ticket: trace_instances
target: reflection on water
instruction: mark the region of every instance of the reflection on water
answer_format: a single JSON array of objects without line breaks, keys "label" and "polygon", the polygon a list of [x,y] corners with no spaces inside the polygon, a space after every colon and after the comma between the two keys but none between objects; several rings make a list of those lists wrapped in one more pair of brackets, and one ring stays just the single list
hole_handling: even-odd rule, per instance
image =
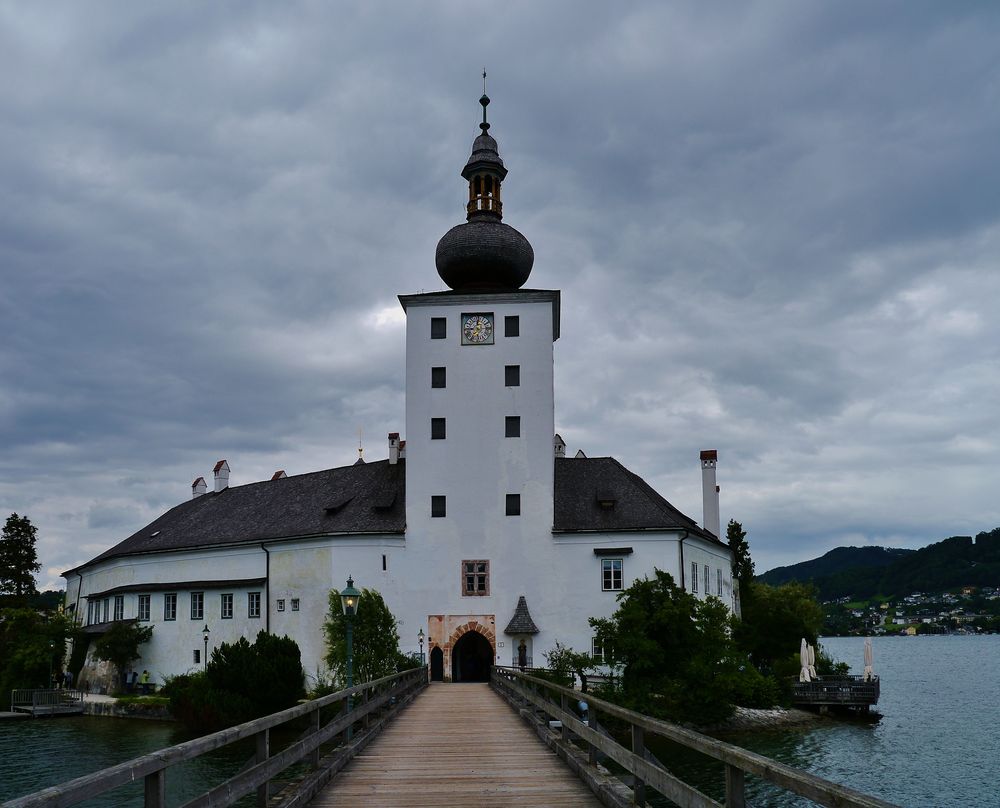
[{"label": "reflection on water", "polygon": [[[900,805],[945,808],[972,806],[1000,806],[1000,792],[995,777],[1000,754],[997,701],[1000,664],[1000,636],[874,637],[875,670],[883,679],[878,710],[884,715],[879,723],[824,721],[808,728],[728,734],[724,740]],[[677,774],[717,800],[724,796],[721,766],[695,754],[667,745],[653,750]],[[805,806],[814,804],[749,777],[747,790],[748,801],[757,806]],[[863,669],[863,638],[828,638],[821,642],[836,660],[850,663],[854,674]],[[663,799],[657,805],[670,805]]]}]

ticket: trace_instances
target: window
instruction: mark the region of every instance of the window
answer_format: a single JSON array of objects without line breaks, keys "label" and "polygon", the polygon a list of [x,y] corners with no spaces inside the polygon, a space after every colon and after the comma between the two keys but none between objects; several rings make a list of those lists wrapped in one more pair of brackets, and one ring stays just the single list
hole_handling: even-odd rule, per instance
[{"label": "window", "polygon": [[504,329],[505,327],[504,336],[507,337],[519,337],[519,316],[505,316],[504,321]]},{"label": "window", "polygon": [[102,602],[102,606],[103,614],[102,622],[109,622],[109,599],[105,598]]},{"label": "window", "polygon": [[505,365],[505,387],[515,387],[520,386],[520,365]]},{"label": "window", "polygon": [[706,596],[710,594],[710,569],[709,565],[704,565],[704,592]]},{"label": "window", "polygon": [[192,592],[190,605],[191,611],[191,620],[202,620],[204,616],[204,592]]},{"label": "window", "polygon": [[717,568],[717,595],[721,597],[723,593],[723,585],[722,570]]},{"label": "window", "polygon": [[520,494],[506,494],[506,515],[511,516],[520,515],[521,511]]},{"label": "window", "polygon": [[171,621],[176,620],[177,595],[173,593],[164,595],[164,621]]},{"label": "window", "polygon": [[431,339],[445,339],[447,335],[447,320],[443,317],[431,317]]},{"label": "window", "polygon": [[505,437],[509,438],[516,437],[520,437],[520,416],[505,416]]},{"label": "window", "polygon": [[445,439],[446,435],[446,418],[431,418],[431,439]]},{"label": "window", "polygon": [[233,594],[221,594],[221,619],[232,619],[233,615]]},{"label": "window", "polygon": [[387,571],[387,556],[386,554],[382,554],[382,569],[383,571]]},{"label": "window", "polygon": [[698,566],[697,562],[691,562],[691,593],[698,593]]},{"label": "window", "polygon": [[88,600],[88,614],[87,621],[88,625],[99,623],[99,614],[97,602]]},{"label": "window", "polygon": [[291,598],[291,611],[299,611],[300,607],[300,598]]},{"label": "window", "polygon": [[602,645],[597,637],[592,637],[592,648],[591,655],[595,663],[600,664],[604,664],[604,651]]},{"label": "window", "polygon": [[463,596],[489,596],[489,560],[466,560],[462,562],[463,574]]},{"label": "window", "polygon": [[122,620],[124,616],[124,595],[117,595],[114,599],[114,603],[113,620],[118,621]]},{"label": "window", "polygon": [[285,599],[277,599],[276,604],[277,612],[281,612],[285,611]]},{"label": "window", "polygon": [[443,495],[432,495],[431,500],[431,517],[446,517],[446,497]]},{"label": "window", "polygon": [[150,621],[150,606],[151,596],[148,594],[140,594],[138,597],[137,617],[139,621]]},{"label": "window", "polygon": [[193,664],[201,664],[201,653],[200,649],[193,649]]},{"label": "window", "polygon": [[602,591],[620,591],[623,587],[623,561],[619,558],[604,558],[602,561]]},{"label": "window", "polygon": [[431,367],[431,388],[446,388],[446,367]]},{"label": "window", "polygon": [[260,592],[250,592],[248,595],[248,618],[260,618],[261,614],[261,596]]}]

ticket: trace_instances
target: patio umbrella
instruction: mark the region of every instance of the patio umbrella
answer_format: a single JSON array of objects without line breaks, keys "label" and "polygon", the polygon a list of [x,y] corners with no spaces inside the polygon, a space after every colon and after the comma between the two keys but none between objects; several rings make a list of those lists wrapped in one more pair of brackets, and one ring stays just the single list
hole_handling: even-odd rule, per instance
[{"label": "patio umbrella", "polygon": [[800,662],[801,666],[800,677],[800,682],[810,682],[809,661],[809,656],[808,645],[805,639],[803,638],[800,645]]},{"label": "patio umbrella", "polygon": [[811,678],[815,679],[819,679],[815,667],[815,651],[814,646],[808,645],[808,670]]},{"label": "patio umbrella", "polygon": [[864,662],[863,681],[872,681],[874,677],[873,668],[873,654],[871,638],[870,637],[865,639],[864,650]]}]

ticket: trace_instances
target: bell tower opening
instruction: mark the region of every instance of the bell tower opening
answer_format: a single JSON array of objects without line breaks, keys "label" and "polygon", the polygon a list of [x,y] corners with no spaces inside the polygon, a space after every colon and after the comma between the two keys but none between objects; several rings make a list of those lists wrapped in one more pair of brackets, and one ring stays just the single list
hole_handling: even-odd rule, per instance
[{"label": "bell tower opening", "polygon": [[452,682],[488,682],[494,659],[493,649],[489,640],[483,635],[473,629],[465,633],[454,645],[451,652],[452,674]]}]

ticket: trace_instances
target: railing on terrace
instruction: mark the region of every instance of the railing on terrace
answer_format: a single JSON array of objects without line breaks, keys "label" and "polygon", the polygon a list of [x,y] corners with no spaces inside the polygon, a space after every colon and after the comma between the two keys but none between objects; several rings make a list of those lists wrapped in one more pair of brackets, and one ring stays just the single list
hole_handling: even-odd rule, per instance
[{"label": "railing on terrace", "polygon": [[[244,796],[256,792],[258,806],[272,805],[270,781],[291,766],[302,761],[310,763],[312,771],[276,804],[286,808],[305,805],[318,790],[368,743],[387,721],[428,683],[426,668],[418,668],[343,690],[271,715],[158,751],[88,775],[5,802],[0,808],[58,808],[70,806],[139,780],[144,781],[144,808],[163,808],[166,804],[166,775],[171,766],[245,739],[255,738],[257,752],[244,768],[224,782],[184,804],[183,808],[202,808],[231,805]],[[272,755],[270,749],[270,730],[288,722],[306,717],[310,718],[310,727],[298,740]],[[320,711],[346,702],[349,696],[354,699],[353,710],[342,712],[323,726]],[[321,745],[339,741],[340,745],[321,761]]]},{"label": "railing on terrace", "polygon": [[83,692],[79,690],[61,689],[16,689],[11,691],[11,712],[29,712],[33,714],[78,711],[82,711],[83,697]]},{"label": "railing on terrace", "polygon": [[[609,718],[628,728],[632,744],[629,748],[585,723],[571,707],[582,697],[580,692],[509,668],[493,667],[490,684],[513,705],[540,712],[545,720],[561,721],[561,737],[557,742],[568,756],[573,754],[574,739],[580,740],[579,752],[585,753],[590,764],[595,766],[599,754],[608,757],[635,777],[634,803],[643,806],[648,786],[683,808],[746,808],[745,785],[747,775],[761,778],[785,790],[832,808],[897,808],[892,804],[741,748],[671,723],[649,717],[586,694],[590,721],[596,725],[596,717]],[[725,774],[725,802],[720,804],[648,758],[645,745],[646,735],[654,735],[723,762]]]},{"label": "railing on terrace", "polygon": [[824,705],[867,706],[877,704],[880,694],[880,682],[877,676],[866,681],[862,675],[834,675],[820,677],[807,683],[794,680],[792,688],[793,692],[792,697],[795,704],[802,705]]}]

